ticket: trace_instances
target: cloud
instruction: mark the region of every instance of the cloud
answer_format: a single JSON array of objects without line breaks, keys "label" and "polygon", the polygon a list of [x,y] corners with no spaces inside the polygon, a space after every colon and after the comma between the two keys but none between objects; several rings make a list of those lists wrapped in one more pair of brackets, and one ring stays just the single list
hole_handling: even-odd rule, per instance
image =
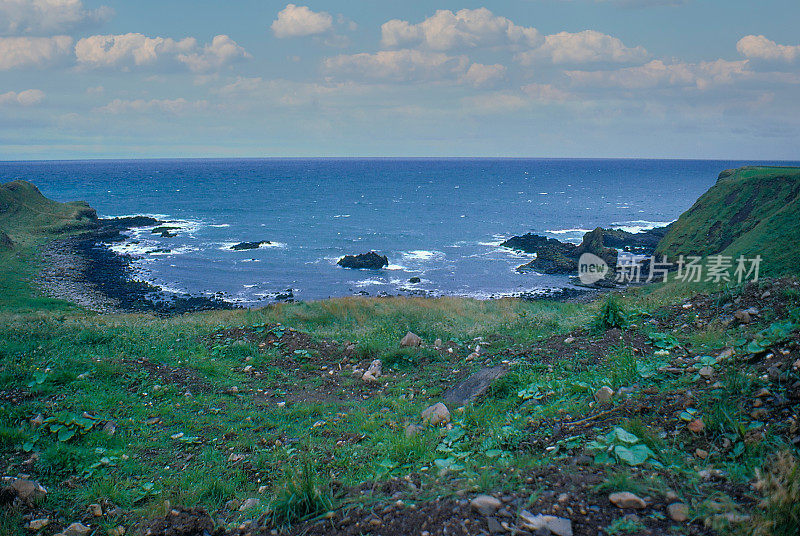
[{"label": "cloud", "polygon": [[324,33],[332,28],[333,18],[329,13],[323,12],[315,12],[311,10],[306,6],[299,6],[290,3],[284,9],[279,12],[277,17],[272,23],[271,28],[275,36],[279,38],[297,37],[314,35]]},{"label": "cloud", "polygon": [[97,112],[117,115],[118,114],[131,113],[152,112],[152,111],[176,115],[189,111],[194,111],[207,108],[208,102],[203,100],[195,101],[189,101],[183,98],[176,99],[128,100],[115,99],[104,106],[92,110]]},{"label": "cloud", "polygon": [[191,37],[176,41],[170,38],[156,37],[148,37],[138,33],[129,33],[120,35],[96,35],[79,40],[75,47],[75,53],[79,65],[89,68],[119,68],[127,71],[134,67],[154,66],[160,63],[174,63],[181,64],[194,72],[204,72],[220,68],[233,61],[250,56],[227,35],[219,35],[213,38],[211,43],[200,48],[196,39]]},{"label": "cloud", "polygon": [[30,89],[25,91],[17,92],[11,91],[0,95],[0,105],[12,105],[31,106],[39,103],[43,101],[45,97],[45,93],[43,91],[36,89]]},{"label": "cloud", "polygon": [[752,73],[747,69],[748,61],[729,61],[720,59],[712,62],[688,63],[679,62],[668,64],[660,60],[654,60],[644,65],[609,71],[566,71],[567,75],[576,85],[598,87],[617,87],[631,90],[664,87],[695,87],[702,90],[718,85],[732,83],[735,79],[747,76]]},{"label": "cloud", "polygon": [[532,50],[517,54],[516,59],[524,65],[530,65],[542,60],[549,61],[555,64],[571,64],[604,62],[615,63],[626,63],[640,61],[646,58],[648,54],[642,46],[626,47],[620,39],[594,30],[586,30],[578,33],[562,32],[546,36],[542,45]]},{"label": "cloud", "polygon": [[748,58],[766,60],[791,62],[800,57],[800,45],[780,45],[762,35],[749,35],[744,37],[737,42],[737,49],[739,53]]},{"label": "cloud", "polygon": [[369,80],[400,81],[415,81],[448,79],[463,75],[467,72],[469,61],[465,56],[452,56],[439,52],[424,51],[413,49],[400,49],[402,50],[380,51],[374,54],[362,53],[351,55],[341,55],[326,59],[324,64],[327,71],[340,75],[353,76]]},{"label": "cloud", "polygon": [[213,38],[211,43],[203,47],[202,51],[189,54],[179,54],[178,60],[184,63],[194,72],[205,72],[219,69],[231,62],[241,59],[251,57],[246,51],[227,35],[218,35]]},{"label": "cloud", "polygon": [[563,102],[575,97],[569,93],[549,84],[538,84],[535,83],[522,86],[522,91],[532,99],[539,102]]},{"label": "cloud", "polygon": [[86,10],[80,0],[0,0],[0,33],[9,34],[51,34],[69,31],[87,23],[93,23],[105,21],[113,15],[113,10],[105,6],[92,10]]},{"label": "cloud", "polygon": [[22,67],[41,67],[53,63],[71,52],[72,38],[68,36],[56,36],[47,38],[41,37],[0,37],[0,70],[5,70]]},{"label": "cloud", "polygon": [[519,110],[527,107],[531,104],[527,99],[522,96],[513,93],[503,92],[496,92],[491,93],[475,95],[463,98],[461,102],[466,111],[473,113],[494,115],[497,114],[503,114]]},{"label": "cloud", "polygon": [[394,47],[419,45],[432,50],[445,51],[457,48],[484,46],[503,46],[512,45],[535,46],[541,41],[540,33],[534,28],[519,26],[502,16],[496,16],[487,8],[463,9],[454,13],[449,10],[439,10],[432,16],[414,25],[407,21],[396,19],[390,20],[382,25],[382,44],[386,47]]},{"label": "cloud", "polygon": [[472,85],[477,87],[490,85],[502,79],[505,75],[506,71],[506,67],[500,64],[488,65],[473,63],[462,77],[462,80]]}]

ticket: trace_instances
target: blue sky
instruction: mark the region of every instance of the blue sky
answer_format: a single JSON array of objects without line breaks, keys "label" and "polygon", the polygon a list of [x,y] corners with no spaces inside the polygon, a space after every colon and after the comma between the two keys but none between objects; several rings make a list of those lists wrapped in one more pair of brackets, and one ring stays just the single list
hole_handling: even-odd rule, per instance
[{"label": "blue sky", "polygon": [[302,2],[207,1],[0,0],[0,159],[125,158],[156,157],[391,156],[648,157],[763,159],[797,159],[800,136],[800,41],[796,29],[800,8],[797,0],[554,0],[401,2],[366,0]]}]

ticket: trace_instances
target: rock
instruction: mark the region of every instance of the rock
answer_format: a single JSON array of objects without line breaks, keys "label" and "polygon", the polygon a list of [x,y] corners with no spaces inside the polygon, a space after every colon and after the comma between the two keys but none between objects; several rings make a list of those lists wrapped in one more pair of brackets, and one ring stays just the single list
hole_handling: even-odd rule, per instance
[{"label": "rock", "polygon": [[575,340],[575,338],[570,336],[564,339],[563,343],[568,345],[573,343]]},{"label": "rock", "polygon": [[414,276],[409,279],[409,283],[416,284],[421,282],[421,278]]},{"label": "rock", "polygon": [[550,515],[545,515],[539,514],[535,516],[526,510],[519,511],[519,524],[520,528],[538,533],[541,529],[547,529],[549,532],[558,536],[573,536],[571,520]]},{"label": "rock", "polygon": [[688,423],[687,427],[691,432],[696,433],[700,433],[704,431],[705,425],[703,419],[699,418],[693,420]]},{"label": "rock", "polygon": [[728,347],[721,351],[716,357],[716,362],[720,362],[729,358],[733,356],[734,352],[733,348]]},{"label": "rock", "polygon": [[241,453],[231,453],[228,458],[228,462],[233,463],[237,463],[242,461],[246,459],[246,455]]},{"label": "rock", "polygon": [[241,511],[248,510],[248,509],[256,507],[260,505],[260,499],[258,498],[247,498],[242,504],[239,509]]},{"label": "rock", "polygon": [[438,338],[434,341],[434,346],[436,349],[440,349],[443,347],[443,343],[442,339]]},{"label": "rock", "polygon": [[475,511],[485,516],[490,516],[496,513],[502,507],[502,502],[496,498],[489,495],[478,495],[470,501],[470,507]]},{"label": "rock", "polygon": [[597,402],[603,404],[609,403],[612,399],[614,392],[611,388],[607,386],[603,386],[595,392],[594,397]]},{"label": "rock", "polygon": [[112,528],[107,531],[108,536],[124,536],[126,532],[125,528],[122,526],[117,526],[116,528]]},{"label": "rock", "polygon": [[252,242],[241,242],[230,247],[231,250],[236,251],[250,250],[257,249],[266,244],[270,244],[270,241],[256,241]]},{"label": "rock", "polygon": [[695,451],[695,456],[701,459],[705,460],[709,456],[709,452],[703,449],[697,448]]},{"label": "rock", "polygon": [[88,509],[91,515],[95,517],[102,517],[103,515],[103,510],[101,505],[96,503],[95,503],[90,505],[89,504]]},{"label": "rock", "polygon": [[781,374],[781,370],[776,366],[772,366],[767,369],[767,375],[770,380],[774,382],[776,382],[780,380]]},{"label": "rock", "polygon": [[506,528],[494,517],[487,517],[487,527],[490,534],[499,534],[507,532]]},{"label": "rock", "polygon": [[667,506],[667,512],[671,520],[678,522],[684,522],[688,520],[689,516],[689,508],[687,504],[681,503],[675,503]]},{"label": "rock", "polygon": [[47,490],[37,482],[32,480],[16,478],[12,481],[11,486],[19,498],[27,502],[33,502],[44,498],[47,494]]},{"label": "rock", "polygon": [[609,501],[620,509],[641,509],[646,507],[646,503],[643,499],[632,493],[628,492],[617,492],[609,495]]},{"label": "rock", "polygon": [[379,255],[373,251],[370,252],[353,256],[354,255],[346,255],[336,263],[344,268],[357,269],[370,269],[377,270],[389,265],[388,257]]},{"label": "rock", "polygon": [[361,377],[364,382],[369,383],[376,383],[379,381],[378,380],[373,374],[369,372],[365,372]]},{"label": "rock", "polygon": [[421,338],[415,334],[411,332],[407,332],[407,334],[401,339],[400,344],[401,347],[417,347],[421,346],[422,342]]},{"label": "rock", "polygon": [[76,522],[69,525],[63,532],[64,536],[85,536],[89,534],[92,530],[91,528],[78,522]]},{"label": "rock", "polygon": [[50,522],[49,518],[42,518],[38,519],[35,519],[29,522],[26,526],[27,529],[33,531],[38,531],[46,527]]},{"label": "rock", "polygon": [[105,424],[102,429],[108,436],[114,436],[117,428],[116,422],[110,420],[105,423]]},{"label": "rock", "polygon": [[434,426],[441,424],[448,424],[451,420],[449,409],[442,403],[440,402],[427,408],[421,414],[423,424]]},{"label": "rock", "polygon": [[374,359],[371,363],[368,369],[365,374],[371,374],[375,378],[379,378],[382,373],[382,363],[380,359]]},{"label": "rock", "polygon": [[40,426],[44,423],[44,419],[42,415],[41,414],[37,414],[34,418],[30,420],[30,423],[32,428],[36,428]]},{"label": "rock", "polygon": [[698,371],[699,375],[705,379],[709,379],[713,378],[714,374],[715,373],[713,368],[709,366],[703,366]]},{"label": "rock", "polygon": [[752,320],[749,312],[744,310],[738,310],[734,313],[734,317],[740,324],[749,324]]},{"label": "rock", "polygon": [[423,426],[416,424],[409,424],[405,429],[404,433],[406,438],[411,438],[416,436],[423,431]]},{"label": "rock", "polygon": [[454,386],[443,395],[443,401],[452,407],[461,407],[473,401],[486,393],[493,383],[493,382],[502,377],[507,373],[507,368],[503,365],[481,369]]}]

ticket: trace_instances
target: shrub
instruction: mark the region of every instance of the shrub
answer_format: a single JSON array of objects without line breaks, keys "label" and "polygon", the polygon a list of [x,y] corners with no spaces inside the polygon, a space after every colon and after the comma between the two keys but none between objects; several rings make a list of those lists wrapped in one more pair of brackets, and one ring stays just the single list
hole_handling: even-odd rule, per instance
[{"label": "shrub", "polygon": [[796,536],[798,527],[800,527],[800,462],[790,451],[785,451],[778,454],[760,470],[757,471],[757,480],[756,487],[761,491],[763,498],[759,505],[759,512],[750,528],[749,533],[753,536]]},{"label": "shrub", "polygon": [[310,461],[306,459],[302,464],[299,472],[288,473],[286,482],[277,492],[271,508],[272,514],[273,525],[284,527],[331,510],[332,506],[332,499],[327,489],[317,485],[315,472]]},{"label": "shrub", "polygon": [[629,315],[621,306],[618,302],[617,296],[611,293],[593,320],[593,326],[596,330],[603,331],[614,328],[623,329],[629,325]]}]

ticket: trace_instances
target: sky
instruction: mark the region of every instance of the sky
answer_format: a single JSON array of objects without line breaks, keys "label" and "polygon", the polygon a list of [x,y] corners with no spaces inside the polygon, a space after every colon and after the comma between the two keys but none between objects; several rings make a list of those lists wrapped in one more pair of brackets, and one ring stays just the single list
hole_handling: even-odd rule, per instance
[{"label": "sky", "polygon": [[437,156],[635,158],[800,159],[800,2],[795,0],[561,0],[458,1],[298,0],[296,4],[263,0],[0,0],[0,160],[109,158]]}]

